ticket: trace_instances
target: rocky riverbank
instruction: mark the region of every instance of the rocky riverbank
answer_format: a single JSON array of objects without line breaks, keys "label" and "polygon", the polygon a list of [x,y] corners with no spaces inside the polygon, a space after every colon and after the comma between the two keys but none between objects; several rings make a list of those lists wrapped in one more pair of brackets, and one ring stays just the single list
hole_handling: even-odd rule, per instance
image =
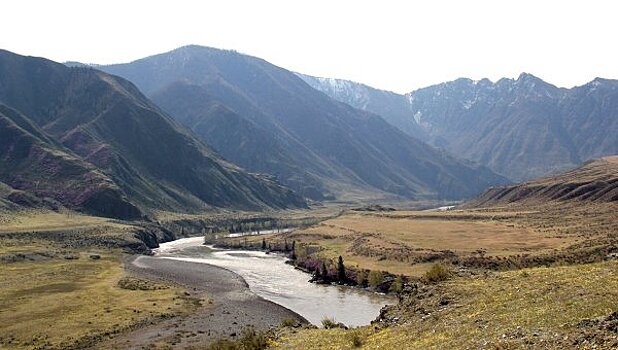
[{"label": "rocky riverbank", "polygon": [[135,277],[157,280],[177,284],[186,288],[190,297],[201,298],[208,298],[209,302],[205,303],[195,312],[189,315],[175,317],[134,330],[98,345],[97,348],[118,348],[137,349],[158,345],[171,345],[175,348],[188,348],[198,346],[202,347],[220,338],[238,338],[245,327],[253,327],[257,330],[266,330],[280,325],[284,320],[295,319],[302,323],[307,323],[301,316],[281,306],[263,299],[251,292],[243,279],[230,271],[210,265],[165,259],[147,256],[129,256],[125,262],[127,272]]}]

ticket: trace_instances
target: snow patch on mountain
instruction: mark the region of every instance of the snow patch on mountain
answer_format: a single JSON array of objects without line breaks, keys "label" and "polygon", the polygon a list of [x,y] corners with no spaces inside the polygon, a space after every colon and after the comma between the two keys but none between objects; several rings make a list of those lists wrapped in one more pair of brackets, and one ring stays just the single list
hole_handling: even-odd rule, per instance
[{"label": "snow patch on mountain", "polygon": [[298,73],[294,73],[315,89],[325,93],[335,99],[355,106],[361,109],[366,109],[369,102],[369,92],[367,87],[359,83],[352,82],[347,80],[331,78],[315,77],[305,75]]}]

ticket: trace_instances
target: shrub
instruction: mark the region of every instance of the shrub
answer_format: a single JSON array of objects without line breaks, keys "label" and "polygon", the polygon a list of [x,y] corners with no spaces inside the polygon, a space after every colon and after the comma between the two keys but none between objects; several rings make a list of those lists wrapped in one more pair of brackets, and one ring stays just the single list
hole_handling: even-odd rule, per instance
[{"label": "shrub", "polygon": [[293,318],[288,318],[284,320],[281,325],[284,327],[298,327],[300,324],[301,323],[297,320]]},{"label": "shrub", "polygon": [[251,327],[244,330],[241,337],[240,342],[242,344],[242,348],[248,350],[257,350],[266,349],[268,346],[268,342],[269,338],[266,333],[262,332],[257,332]]},{"label": "shrub", "polygon": [[335,328],[348,329],[348,327],[343,324],[344,323],[334,321],[334,318],[324,317],[321,322],[323,327],[326,329],[331,329]]},{"label": "shrub", "polygon": [[423,281],[427,283],[435,283],[446,280],[451,277],[451,271],[444,265],[440,263],[435,263],[437,264],[432,265],[430,269],[425,273],[423,277]]},{"label": "shrub", "polygon": [[327,329],[336,328],[337,328],[337,324],[334,319],[335,318],[324,317],[321,321],[323,328]]},{"label": "shrub", "polygon": [[356,329],[349,332],[349,339],[352,344],[353,347],[360,347],[365,344],[367,336],[360,330]]},{"label": "shrub", "polygon": [[370,271],[369,274],[368,278],[368,282],[369,286],[374,287],[374,288],[378,286],[383,283],[384,279],[384,276],[382,272],[378,271]]},{"label": "shrub", "polygon": [[366,271],[362,270],[359,270],[356,275],[356,282],[359,286],[364,287],[367,283],[367,275]]},{"label": "shrub", "polygon": [[398,294],[403,292],[403,281],[401,276],[397,276],[393,282],[390,286],[389,291]]},{"label": "shrub", "polygon": [[268,333],[262,332],[256,332],[254,328],[250,327],[243,330],[241,337],[237,340],[220,339],[211,344],[207,349],[214,350],[259,350],[266,349],[268,346],[269,338]]},{"label": "shrub", "polygon": [[239,342],[226,339],[219,339],[208,346],[208,350],[240,350],[241,346]]}]

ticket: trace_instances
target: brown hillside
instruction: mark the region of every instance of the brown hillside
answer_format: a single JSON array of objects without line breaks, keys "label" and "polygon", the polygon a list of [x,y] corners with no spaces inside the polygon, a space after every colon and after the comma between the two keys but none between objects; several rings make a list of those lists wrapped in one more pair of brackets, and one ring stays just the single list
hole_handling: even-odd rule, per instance
[{"label": "brown hillside", "polygon": [[589,162],[578,168],[555,176],[538,179],[516,185],[490,188],[478,197],[463,206],[467,207],[478,207],[512,203],[558,201],[613,202],[618,201],[618,156],[610,156]]}]

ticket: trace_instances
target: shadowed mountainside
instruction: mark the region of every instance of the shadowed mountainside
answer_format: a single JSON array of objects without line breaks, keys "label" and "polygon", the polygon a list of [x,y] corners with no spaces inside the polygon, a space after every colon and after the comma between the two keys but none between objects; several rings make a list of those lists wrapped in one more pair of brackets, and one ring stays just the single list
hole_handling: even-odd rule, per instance
[{"label": "shadowed mountainside", "polygon": [[263,176],[251,175],[223,160],[146,98],[129,81],[89,68],[72,68],[44,59],[20,56],[6,51],[0,51],[0,103],[10,107],[0,109],[1,157],[0,180],[15,190],[25,191],[37,197],[50,199],[70,208],[81,209],[94,214],[124,218],[137,218],[150,209],[193,211],[216,207],[243,209],[279,208],[305,206],[304,201],[288,189]]},{"label": "shadowed mountainside", "polygon": [[379,116],[358,110],[332,99],[311,87],[293,73],[262,60],[233,52],[195,46],[188,46],[166,53],[124,64],[101,67],[104,71],[122,76],[132,81],[158,104],[227,158],[252,171],[265,171],[302,194],[313,199],[342,198],[351,192],[401,196],[409,198],[441,198],[456,199],[472,196],[491,184],[504,183],[504,179],[481,167],[463,163],[407,135],[388,124]]}]

